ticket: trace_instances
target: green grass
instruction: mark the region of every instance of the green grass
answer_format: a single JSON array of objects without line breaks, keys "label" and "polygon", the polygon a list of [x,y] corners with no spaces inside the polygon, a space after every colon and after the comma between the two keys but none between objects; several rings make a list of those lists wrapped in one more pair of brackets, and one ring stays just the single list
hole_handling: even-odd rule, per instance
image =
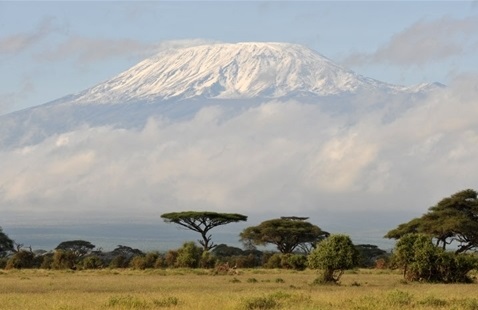
[{"label": "green grass", "polygon": [[171,269],[173,270],[110,270],[76,271],[20,270],[1,271],[0,276],[0,309],[187,309],[230,309],[234,310],[247,309],[296,309],[300,310],[323,309],[451,309],[478,310],[478,284],[445,284],[407,283],[402,281],[401,273],[392,271],[360,270],[343,274],[340,285],[312,285],[318,273],[308,270],[301,272],[259,269],[241,270],[239,274],[229,275],[214,275],[208,270]]}]

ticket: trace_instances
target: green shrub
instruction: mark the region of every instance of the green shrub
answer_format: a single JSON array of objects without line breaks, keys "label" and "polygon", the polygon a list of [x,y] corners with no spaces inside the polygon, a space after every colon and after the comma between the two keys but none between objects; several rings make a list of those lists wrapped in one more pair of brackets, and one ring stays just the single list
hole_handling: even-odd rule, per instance
[{"label": "green shrub", "polygon": [[147,268],[147,264],[144,256],[140,255],[133,257],[130,262],[130,267],[134,269],[143,270]]},{"label": "green shrub", "polygon": [[176,262],[178,255],[178,251],[174,250],[169,250],[165,255],[164,260],[165,266],[171,268],[176,266]]},{"label": "green shrub", "polygon": [[269,268],[273,269],[277,268],[281,268],[282,258],[282,254],[280,253],[275,253],[271,255],[263,266],[265,268]]},{"label": "green shrub", "polygon": [[203,249],[199,247],[193,242],[185,242],[181,248],[177,250],[176,267],[189,268],[195,268],[199,267],[199,265],[201,258]]},{"label": "green shrub", "polygon": [[355,267],[358,263],[358,253],[349,236],[337,234],[338,235],[331,235],[326,239],[320,242],[308,257],[308,267],[314,269],[320,269],[322,273],[319,281],[330,282],[338,282],[338,281],[345,270]]},{"label": "green shrub", "polygon": [[307,262],[307,258],[305,255],[299,254],[283,254],[281,257],[281,268],[286,269],[303,270],[306,268]]},{"label": "green shrub", "polygon": [[0,259],[0,269],[5,269],[5,268],[7,264],[8,258],[3,257],[1,258]]},{"label": "green shrub", "polygon": [[208,251],[203,251],[201,256],[200,263],[201,264],[199,264],[201,268],[206,268],[211,269],[209,268],[214,268],[217,262],[217,260],[215,256]]},{"label": "green shrub", "polygon": [[156,269],[163,268],[167,267],[164,257],[160,255],[156,260],[154,264],[154,268]]},{"label": "green shrub", "polygon": [[45,269],[50,269],[52,268],[53,258],[54,255],[52,254],[47,254],[42,256],[42,261],[40,267],[40,268]]},{"label": "green shrub", "polygon": [[126,257],[127,256],[121,255],[117,255],[110,261],[109,268],[128,268],[130,264],[131,260]]},{"label": "green shrub", "polygon": [[17,252],[14,255],[8,259],[5,269],[18,269],[31,268],[38,267],[35,259],[35,255],[33,253],[28,251],[21,250]]},{"label": "green shrub", "polygon": [[393,254],[392,260],[396,266],[403,269],[404,278],[410,281],[421,281],[451,283],[465,283],[472,282],[467,273],[477,267],[478,259],[476,256],[465,254],[458,254],[445,251],[441,248],[436,247],[433,243],[430,236],[422,234],[407,234],[398,241]]},{"label": "green shrub", "polygon": [[80,261],[79,266],[82,269],[98,269],[103,268],[103,262],[99,257],[95,255],[91,255],[84,258]]},{"label": "green shrub", "polygon": [[56,250],[53,256],[53,260],[50,266],[54,269],[75,269],[76,267],[76,255],[72,251]]},{"label": "green shrub", "polygon": [[160,256],[158,252],[148,252],[144,257],[146,268],[154,268],[156,263],[156,262]]}]

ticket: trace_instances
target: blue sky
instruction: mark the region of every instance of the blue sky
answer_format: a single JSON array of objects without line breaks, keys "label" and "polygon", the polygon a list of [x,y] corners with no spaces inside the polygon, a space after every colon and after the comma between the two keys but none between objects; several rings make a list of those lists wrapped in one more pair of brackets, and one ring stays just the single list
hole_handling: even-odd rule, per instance
[{"label": "blue sky", "polygon": [[249,41],[279,41],[303,44],[360,74],[390,83],[407,85],[436,81],[446,84],[457,75],[470,71],[476,71],[478,67],[476,52],[478,48],[478,6],[476,2],[462,1],[333,1],[271,1],[267,2],[247,1],[150,1],[146,2],[86,1],[82,2],[68,1],[1,1],[0,6],[0,109],[1,114],[48,102],[68,94],[75,93],[107,79],[171,44],[186,45],[212,41],[230,42]]}]

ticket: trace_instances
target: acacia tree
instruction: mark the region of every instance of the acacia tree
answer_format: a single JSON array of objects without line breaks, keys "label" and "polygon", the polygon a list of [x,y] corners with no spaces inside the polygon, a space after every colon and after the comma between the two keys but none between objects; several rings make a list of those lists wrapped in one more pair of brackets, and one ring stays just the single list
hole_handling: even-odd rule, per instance
[{"label": "acacia tree", "polygon": [[240,235],[241,241],[247,245],[259,245],[274,244],[281,253],[291,253],[300,246],[306,244],[313,244],[327,237],[329,234],[318,227],[306,221],[309,218],[303,217],[281,217],[283,218],[267,220],[256,226],[252,226],[245,229]]},{"label": "acacia tree", "polygon": [[55,250],[59,250],[71,252],[77,257],[81,257],[91,252],[95,247],[91,242],[82,240],[73,240],[71,241],[65,241],[60,243],[55,249]]},{"label": "acacia tree", "polygon": [[457,283],[470,282],[471,280],[468,273],[477,266],[478,260],[474,255],[462,254],[457,254],[452,252],[448,252],[439,247],[437,247],[432,243],[432,239],[429,235],[416,233],[411,233],[403,236],[397,243],[393,253],[392,260],[396,266],[403,269],[403,275],[405,279],[412,281],[423,281],[449,283]]},{"label": "acacia tree", "polygon": [[447,245],[454,241],[458,242],[457,254],[478,248],[478,193],[470,188],[456,193],[448,197],[443,199],[434,206],[430,207],[428,212],[421,217],[399,225],[396,229],[390,231],[384,236],[387,238],[399,239],[405,235],[411,233],[420,233],[428,235],[434,238],[436,246],[445,249]]},{"label": "acacia tree", "polygon": [[5,257],[9,251],[14,251],[14,241],[9,238],[3,231],[2,227],[0,227],[0,257]]},{"label": "acacia tree", "polygon": [[316,249],[312,251],[308,258],[308,266],[313,269],[318,269],[322,270],[322,274],[318,282],[337,282],[345,270],[353,268],[358,265],[359,254],[352,242],[349,236],[337,234],[336,235],[332,235],[319,243]]},{"label": "acacia tree", "polygon": [[211,235],[207,233],[213,228],[222,225],[243,221],[247,221],[247,216],[241,214],[231,213],[220,213],[204,211],[186,211],[182,212],[175,212],[162,214],[161,217],[167,223],[175,223],[188,229],[197,232],[201,234],[202,240],[197,240],[203,247],[205,252],[217,246],[211,241]]}]

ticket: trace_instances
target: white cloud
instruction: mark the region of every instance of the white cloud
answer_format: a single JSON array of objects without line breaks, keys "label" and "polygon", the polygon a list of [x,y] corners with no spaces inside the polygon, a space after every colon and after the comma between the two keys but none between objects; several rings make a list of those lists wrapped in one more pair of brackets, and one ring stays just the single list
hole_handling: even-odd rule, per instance
[{"label": "white cloud", "polygon": [[331,212],[338,212],[344,216],[338,221],[345,225],[354,221],[346,215],[374,211],[381,214],[403,211],[421,213],[440,199],[462,189],[475,187],[478,182],[478,131],[477,76],[462,76],[448,88],[411,107],[395,119],[384,122],[385,109],[354,115],[353,120],[344,115],[331,115],[322,111],[319,105],[306,105],[294,102],[268,102],[232,116],[217,106],[205,107],[191,119],[176,122],[152,118],[141,131],[108,128],[83,128],[48,139],[39,144],[22,149],[0,151],[2,170],[0,177],[0,202],[5,219],[20,218],[38,222],[39,218],[50,217],[53,222],[57,216],[73,219],[107,217],[111,221],[138,217],[159,218],[161,213],[176,210],[210,210],[248,214],[303,215],[317,219],[320,226],[330,227],[330,223],[320,222]]},{"label": "white cloud", "polygon": [[150,56],[164,49],[186,47],[204,44],[209,41],[199,39],[181,40],[174,40],[151,43],[145,42],[139,40],[126,38],[117,39],[101,38],[96,38],[80,36],[72,36],[54,48],[49,50],[45,50],[37,55],[37,58],[44,61],[57,61],[63,59],[73,59],[77,62],[82,65],[90,64],[110,59],[113,57],[135,58],[140,57],[142,58]]},{"label": "white cloud", "polygon": [[53,24],[53,18],[44,18],[39,24],[33,32],[27,33],[19,33],[4,37],[0,37],[0,54],[14,54],[19,53],[31,47],[44,39],[52,33],[59,30]]},{"label": "white cloud", "polygon": [[407,28],[391,37],[390,41],[385,44],[372,53],[355,53],[346,58],[344,63],[348,65],[361,65],[371,63],[381,63],[410,66],[411,65],[420,65],[470,53],[472,53],[476,50],[474,47],[478,42],[478,37],[476,30],[478,27],[478,16],[471,16],[463,19],[455,19],[448,17],[430,21],[419,21]]}]

